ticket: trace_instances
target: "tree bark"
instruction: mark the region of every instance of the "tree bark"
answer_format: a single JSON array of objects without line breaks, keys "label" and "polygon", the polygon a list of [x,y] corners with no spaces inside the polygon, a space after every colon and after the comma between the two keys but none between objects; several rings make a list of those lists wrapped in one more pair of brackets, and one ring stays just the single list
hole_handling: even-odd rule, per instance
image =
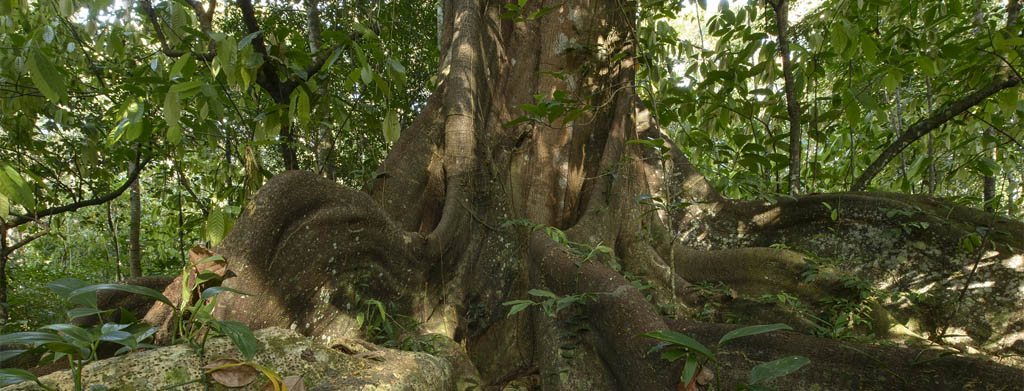
[{"label": "tree bark", "polygon": [[[254,294],[244,297],[228,292],[218,297],[217,316],[260,327],[287,326],[307,335],[337,338],[357,334],[359,310],[372,297],[421,322],[418,332],[443,334],[463,343],[483,385],[501,388],[511,379],[536,378],[544,390],[677,390],[682,367],[647,352],[657,343],[636,335],[657,330],[684,330],[697,335],[702,331],[671,319],[693,317],[700,309],[698,282],[723,281],[752,296],[786,291],[810,301],[847,289],[841,283],[806,283],[807,255],[776,247],[813,247],[812,254],[845,259],[904,256],[909,263],[932,261],[956,271],[960,258],[913,251],[920,242],[951,255],[966,226],[996,225],[1014,247],[1023,247],[1024,226],[939,205],[869,195],[810,195],[774,204],[731,201],[721,196],[658,128],[634,92],[634,40],[636,3],[593,0],[528,2],[518,18],[503,18],[505,3],[482,0],[444,0],[443,6],[441,82],[415,121],[400,135],[367,192],[352,190],[308,172],[289,171],[272,178],[249,203],[231,232],[213,251],[225,257],[233,274],[223,285]],[[904,366],[908,389],[961,389],[976,382],[1016,386],[1014,369],[951,357],[956,374],[936,361]],[[842,389],[851,383],[828,368],[850,365],[857,355],[844,355],[841,363],[817,354],[816,367],[793,376],[820,389]],[[519,106],[553,101],[557,95],[566,109],[583,108],[580,118],[530,118]],[[750,349],[730,356],[735,364],[718,372],[734,382],[739,371],[778,357],[774,347],[756,355]],[[511,316],[505,303],[517,299],[541,302],[552,295],[565,306],[559,311],[544,311],[539,304]],[[893,379],[883,368],[858,368],[865,379]],[[961,280],[914,277],[943,291]],[[809,355],[819,352],[809,336],[802,344],[787,346]],[[882,211],[922,211],[922,217],[886,217]],[[631,140],[662,140],[666,149],[652,147]],[[831,341],[829,353],[857,346]],[[918,352],[898,348],[892,357],[913,357]],[[853,236],[875,226],[886,235]],[[538,19],[528,17],[546,6],[554,9]],[[711,340],[729,326],[712,325]],[[1005,249],[997,258],[1004,261],[1015,254]],[[894,243],[887,253],[876,246]],[[928,226],[926,232],[902,228]],[[892,389],[891,382],[873,388]]]},{"label": "tree bark", "polygon": [[[996,173],[992,173],[991,175],[985,175],[983,178],[983,209],[987,212],[993,213],[995,209],[994,203],[996,196]],[[990,156],[995,162],[998,155],[997,148],[994,143],[990,146],[985,146],[990,148]],[[989,139],[992,137],[990,129],[986,129],[984,133],[984,139]]]},{"label": "tree bark", "polygon": [[121,281],[123,278],[121,267],[121,257],[117,227],[114,223],[111,204],[108,202],[106,205],[106,212],[108,230],[111,236],[111,242],[114,250],[117,281]]},{"label": "tree bark", "polygon": [[785,96],[790,130],[789,145],[789,156],[790,160],[788,178],[790,195],[797,195],[800,191],[802,152],[803,148],[802,141],[801,118],[800,98],[795,85],[788,32],[788,24],[789,0],[766,0],[772,7],[775,13],[775,19],[778,46],[782,59]]},{"label": "tree bark", "polygon": [[131,184],[130,195],[129,248],[130,278],[142,277],[140,235],[141,225],[141,189],[138,178]]},{"label": "tree bark", "polygon": [[6,269],[9,257],[8,244],[8,238],[7,234],[8,228],[5,223],[0,223],[0,326],[6,325],[9,320],[8,285],[8,279]]}]

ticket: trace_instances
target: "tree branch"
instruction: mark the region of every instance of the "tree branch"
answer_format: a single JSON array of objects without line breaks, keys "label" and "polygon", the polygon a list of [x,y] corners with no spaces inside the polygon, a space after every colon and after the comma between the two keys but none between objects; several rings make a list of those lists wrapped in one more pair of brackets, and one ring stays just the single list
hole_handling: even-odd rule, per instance
[{"label": "tree branch", "polygon": [[319,0],[304,0],[304,5],[306,9],[307,22],[308,26],[308,36],[310,52],[315,54],[319,51],[321,40],[321,34],[322,26],[319,7]]},{"label": "tree branch", "polygon": [[[254,36],[256,37],[250,42],[255,52],[263,55],[267,60],[261,68],[261,71],[257,79],[257,83],[269,93],[275,102],[280,104],[287,103],[291,90],[286,90],[280,81],[277,75],[277,65],[272,61],[263,38],[263,34]],[[255,16],[254,8],[251,0],[238,0],[238,4],[241,10],[243,22],[245,26],[247,33],[252,34],[261,30],[258,22]]]},{"label": "tree branch", "polygon": [[[167,56],[173,58],[180,57],[186,53],[185,51],[173,50],[168,43],[152,4],[152,0],[140,0],[139,2],[141,7],[147,15],[156,35],[161,48],[161,52]],[[193,56],[210,62],[216,55],[215,47],[211,44],[211,48],[209,52],[205,53],[193,53]],[[199,16],[205,32],[209,33],[209,29],[206,26],[206,15],[202,13],[201,8],[190,0],[190,4]],[[210,11],[209,14],[212,15],[213,8],[217,2],[211,1]]]},{"label": "tree branch", "polygon": [[788,180],[789,194],[794,195],[800,193],[800,177],[802,144],[801,113],[799,97],[796,90],[789,45],[788,26],[788,10],[789,4],[787,0],[780,0],[774,3],[770,3],[774,8],[777,33],[778,50],[782,58],[784,85],[784,91],[787,107],[787,111],[790,131],[789,156],[789,171]]},{"label": "tree branch", "polygon": [[[910,145],[921,137],[991,96],[1005,89],[1017,86],[1021,83],[1022,77],[1012,65],[1004,57],[992,52],[988,52],[997,56],[1009,70],[1004,69],[999,72],[991,83],[960,99],[951,103],[945,108],[927,118],[918,121],[912,125],[880,154],[853,183],[850,191],[863,191],[874,177],[879,174],[886,164]],[[1007,27],[1015,26],[1018,22],[1022,4],[1019,0],[1007,0]]]},{"label": "tree branch", "polygon": [[110,193],[103,196],[77,202],[57,207],[50,208],[30,213],[26,215],[16,215],[6,227],[13,228],[49,216],[77,210],[84,207],[102,204],[111,201],[119,196],[132,185],[132,183],[138,179],[139,175],[146,164],[150,162],[152,158],[147,159],[135,165],[135,169],[130,173],[126,181],[117,189]]},{"label": "tree branch", "polygon": [[[0,258],[4,258],[11,254],[18,249],[29,243],[46,235],[50,233],[50,228],[49,224],[43,224],[43,230],[33,233],[10,246],[4,248],[3,254],[0,254]],[[12,228],[10,227],[5,227],[6,228]]]},{"label": "tree branch", "polygon": [[997,132],[1009,139],[1009,140],[1024,149],[1024,143],[1019,141],[1011,135],[989,121],[978,115],[972,112],[968,111],[969,115],[981,121]]},{"label": "tree branch", "polygon": [[863,191],[874,177],[881,172],[885,165],[911,144],[928,133],[991,96],[1005,89],[1020,85],[1021,79],[1004,72],[998,73],[995,80],[970,94],[951,103],[940,111],[914,123],[879,155],[854,182],[850,191]]}]

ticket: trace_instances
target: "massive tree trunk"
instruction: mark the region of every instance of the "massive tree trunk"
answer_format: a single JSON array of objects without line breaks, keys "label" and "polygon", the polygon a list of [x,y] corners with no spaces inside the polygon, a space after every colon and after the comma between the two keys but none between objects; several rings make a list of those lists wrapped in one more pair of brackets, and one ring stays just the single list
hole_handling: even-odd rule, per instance
[{"label": "massive tree trunk", "polygon": [[[255,294],[247,298],[225,293],[217,310],[221,317],[246,321],[255,327],[292,326],[306,334],[333,338],[357,333],[355,315],[368,297],[388,302],[422,322],[421,331],[443,333],[464,344],[484,384],[500,385],[516,379],[552,390],[668,390],[676,388],[683,364],[670,364],[647,352],[655,342],[634,336],[659,329],[684,330],[707,342],[736,326],[689,321],[704,302],[691,282],[722,281],[741,294],[786,292],[810,300],[850,289],[832,280],[804,282],[805,256],[786,249],[766,248],[776,243],[829,257],[848,257],[887,269],[929,262],[954,271],[974,258],[957,252],[956,241],[982,223],[1002,232],[984,240],[1001,262],[1019,254],[1000,242],[1023,248],[1021,224],[888,195],[849,194],[808,196],[777,205],[726,201],[663,135],[634,93],[634,3],[595,0],[545,1],[555,11],[534,20],[502,18],[504,3],[479,0],[445,0],[441,83],[413,125],[403,131],[368,191],[351,190],[309,173],[289,172],[270,180],[244,211],[233,231],[214,251],[225,256],[235,275],[224,283]],[[979,382],[1011,389],[1022,372],[982,360],[948,357],[926,362],[905,349],[860,347],[845,351],[840,342],[790,334],[776,334],[722,350],[720,375],[729,385],[746,379],[736,375],[756,364],[796,352],[812,357],[812,364],[779,388],[862,389],[960,389]],[[505,124],[526,114],[516,106],[533,103],[537,94],[549,98],[559,95],[569,108],[585,108],[579,118]],[[591,293],[551,317],[536,307],[509,317],[505,301],[531,298],[530,289],[544,289],[562,297]],[[936,285],[955,292],[965,280],[928,274],[897,283]],[[998,286],[1004,305],[1019,313],[1019,290]],[[643,144],[628,140],[665,140],[669,155]],[[884,369],[851,352],[861,352],[877,360],[901,360]],[[1004,261],[1008,280],[1020,282],[1020,268]],[[962,318],[979,314],[966,304],[958,313]],[[923,328],[969,327],[953,321]],[[522,15],[527,16],[543,7],[530,1]],[[1002,336],[1007,327],[1003,323],[988,334]],[[888,314],[882,302],[875,313]],[[937,305],[955,301],[941,296]]]}]

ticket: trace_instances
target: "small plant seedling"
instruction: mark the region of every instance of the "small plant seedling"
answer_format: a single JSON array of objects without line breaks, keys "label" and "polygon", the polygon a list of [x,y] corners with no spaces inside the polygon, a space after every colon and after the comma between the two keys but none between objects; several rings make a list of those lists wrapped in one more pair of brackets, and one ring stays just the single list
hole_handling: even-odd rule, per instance
[{"label": "small plant seedling", "polygon": [[[670,330],[661,330],[638,335],[640,337],[652,338],[663,342],[652,348],[648,353],[662,351],[661,358],[670,362],[674,362],[680,359],[685,359],[684,369],[680,377],[681,384],[687,385],[692,382],[703,359],[703,364],[711,363],[714,367],[715,372],[718,372],[718,363],[716,357],[716,351],[726,343],[732,340],[779,330],[793,330],[790,326],[783,324],[770,324],[750,326],[734,330],[726,334],[719,340],[715,352],[708,348],[688,335]],[[738,385],[739,390],[771,390],[763,383],[773,379],[790,374],[811,362],[804,356],[791,356],[760,364],[751,369],[747,383]],[[717,389],[721,389],[720,378],[716,376]]]}]

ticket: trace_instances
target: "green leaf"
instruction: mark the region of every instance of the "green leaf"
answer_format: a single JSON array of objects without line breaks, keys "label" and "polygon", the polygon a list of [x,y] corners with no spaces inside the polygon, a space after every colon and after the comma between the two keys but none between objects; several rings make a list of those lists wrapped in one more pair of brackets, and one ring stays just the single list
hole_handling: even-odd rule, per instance
[{"label": "green leaf", "polygon": [[170,91],[165,95],[164,106],[164,117],[168,127],[177,127],[179,123],[181,108],[178,93],[174,91]]},{"label": "green leaf", "polygon": [[177,94],[179,99],[186,99],[197,94],[201,91],[201,87],[204,81],[200,80],[193,80],[178,83],[170,87],[169,91]]},{"label": "green leaf", "polygon": [[310,124],[311,111],[309,97],[303,88],[297,88],[296,108],[295,109],[296,114],[299,119],[301,124],[306,125]]},{"label": "green leaf", "polygon": [[640,336],[659,340],[683,347],[693,352],[699,353],[705,357],[714,360],[714,355],[709,349],[702,344],[691,337],[681,333],[669,330],[661,330],[639,335]]},{"label": "green leaf", "polygon": [[935,61],[929,57],[926,56],[916,57],[915,59],[920,69],[926,76],[933,77],[938,74],[938,69],[937,65]]},{"label": "green leaf", "polygon": [[871,62],[875,62],[877,58],[877,53],[878,49],[877,45],[871,37],[866,36],[862,36],[860,40],[861,48],[862,52],[867,60]]},{"label": "green leaf", "polygon": [[79,279],[73,278],[63,278],[46,283],[47,288],[49,289],[59,296],[65,299],[69,299],[71,296],[71,292],[89,286],[89,283]]},{"label": "green leaf", "polygon": [[[38,378],[32,373],[22,369],[12,368],[8,368],[6,369],[0,369],[0,387],[2,387],[26,381],[31,381],[39,383]],[[1,3],[9,0],[0,0]]]},{"label": "green leaf", "polygon": [[256,353],[257,353],[263,348],[263,344],[255,338],[251,329],[246,325],[242,323],[233,321],[215,321],[214,324],[219,331],[229,337],[246,359],[247,361],[251,361]]},{"label": "green leaf", "polygon": [[10,202],[8,198],[0,191],[0,218],[5,218],[10,212]]},{"label": "green leaf", "polygon": [[373,80],[373,73],[371,69],[367,66],[365,66],[360,69],[360,77],[363,82],[365,85],[369,85]]},{"label": "green leaf", "polygon": [[838,54],[842,54],[845,50],[847,46],[848,40],[844,29],[842,28],[841,23],[834,23],[832,28],[831,35],[831,41],[834,52]]},{"label": "green leaf", "polygon": [[211,242],[214,245],[218,244],[223,238],[226,225],[223,213],[219,208],[213,208],[208,215],[206,225],[207,237]]},{"label": "green leaf", "polygon": [[684,366],[684,370],[680,377],[680,382],[684,385],[688,386],[691,382],[696,374],[698,367],[698,363],[696,355],[691,354],[686,357],[686,361]]},{"label": "green leaf", "polygon": [[729,341],[739,338],[780,330],[792,330],[792,328],[786,324],[776,323],[778,324],[761,325],[749,326],[734,330],[724,335],[717,344],[720,346]]},{"label": "green leaf", "polygon": [[69,321],[79,318],[93,315],[102,314],[108,313],[114,310],[105,310],[94,308],[89,308],[77,307],[70,310],[68,310],[66,314]]},{"label": "green leaf", "polygon": [[406,69],[401,63],[394,59],[390,57],[386,59],[386,61],[391,68],[397,72],[401,74],[406,74]]},{"label": "green leaf", "polygon": [[178,124],[168,127],[166,134],[166,137],[169,143],[173,145],[176,145],[180,143],[182,136],[182,130]]},{"label": "green leaf", "polygon": [[48,332],[18,332],[8,334],[0,335],[0,345],[19,344],[26,344],[34,346],[38,346],[48,343],[62,343],[66,341],[56,334]]},{"label": "green leaf", "polygon": [[69,324],[53,324],[51,325],[43,326],[42,329],[51,330],[58,332],[71,338],[71,340],[79,342],[84,346],[88,346],[97,341],[97,336],[80,327]]},{"label": "green leaf", "polygon": [[558,296],[551,292],[546,290],[538,289],[532,289],[528,291],[529,295],[541,297],[546,297],[554,299],[558,299]]},{"label": "green leaf", "polygon": [[534,304],[534,302],[527,300],[515,300],[506,302],[502,304],[511,307],[507,315],[507,318],[515,314],[524,310],[530,306]]},{"label": "green leaf", "polygon": [[[183,76],[182,71],[187,64],[192,61],[192,57],[190,53],[186,52],[186,53],[176,60],[172,66],[169,73],[169,79],[173,80],[174,78]],[[213,75],[216,76],[216,73]]]},{"label": "green leaf", "polygon": [[[4,195],[6,199],[12,200],[30,210],[35,209],[35,200],[32,188],[14,168],[8,165],[3,165],[3,169],[0,173],[0,194]],[[5,212],[9,212],[9,201],[8,202],[8,208]]]},{"label": "green leaf", "polygon": [[252,295],[246,292],[231,288],[220,286],[215,286],[204,289],[201,295],[201,300],[205,300],[216,296],[224,292],[229,292],[236,293],[242,295]]},{"label": "green leaf", "polygon": [[240,50],[249,45],[251,41],[263,33],[264,31],[260,30],[247,35],[239,41],[237,45],[237,49]]},{"label": "green leaf", "polygon": [[1005,115],[1010,116],[1015,114],[1017,106],[1019,89],[1015,88],[1010,88],[1000,93],[998,97],[998,101],[1000,109]]},{"label": "green leaf", "polygon": [[390,109],[385,116],[382,126],[383,134],[387,143],[394,143],[399,138],[401,131],[400,125],[398,119],[397,113],[394,109]]},{"label": "green leaf", "polygon": [[53,64],[48,57],[43,54],[40,50],[36,49],[31,51],[27,64],[33,83],[47,99],[57,104],[66,97],[67,93],[64,79]]},{"label": "green leaf", "polygon": [[73,298],[80,295],[96,292],[103,290],[113,290],[137,294],[146,297],[159,301],[174,307],[174,304],[166,297],[162,293],[150,288],[141,286],[122,284],[96,284],[77,289],[69,293],[69,297]]},{"label": "green leaf", "polygon": [[748,382],[753,385],[761,383],[772,379],[790,374],[798,370],[811,362],[808,358],[801,356],[791,356],[758,365],[751,370]]}]

